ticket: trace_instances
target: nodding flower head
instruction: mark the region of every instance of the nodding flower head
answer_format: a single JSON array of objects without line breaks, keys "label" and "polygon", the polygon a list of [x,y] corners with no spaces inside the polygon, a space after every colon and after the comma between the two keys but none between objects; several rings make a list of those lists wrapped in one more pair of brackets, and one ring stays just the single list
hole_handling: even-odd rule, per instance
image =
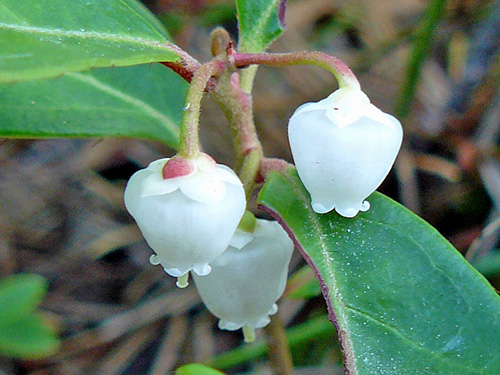
[{"label": "nodding flower head", "polygon": [[209,263],[226,250],[246,207],[245,193],[241,181],[230,168],[216,163],[212,158],[205,154],[200,154],[197,158],[185,159],[177,156],[170,159],[166,158],[152,162],[148,167],[137,172],[130,178],[125,191],[125,204],[127,209],[134,218],[147,242],[156,254],[151,257],[151,264],[161,264],[168,274],[179,278],[178,286],[185,287],[189,270],[202,276],[211,272]]},{"label": "nodding flower head", "polygon": [[369,204],[365,199],[376,190],[390,171],[402,143],[402,127],[397,119],[375,107],[361,90],[350,88],[341,88],[325,99],[315,103],[307,103],[298,108],[290,119],[288,128],[290,145],[299,176],[311,196],[313,210],[318,213],[326,213],[334,209],[342,216],[353,217],[360,211],[369,210]]},{"label": "nodding flower head", "polygon": [[208,309],[220,319],[219,324],[220,329],[233,330],[243,328],[246,341],[252,341],[254,337],[254,329],[266,326],[270,320],[269,316],[277,312],[276,302],[283,293],[286,285],[288,266],[293,250],[293,244],[284,230],[275,222],[258,219],[253,233],[244,232],[238,228],[228,249],[212,263],[212,272],[206,276],[193,275],[196,286],[201,297]]}]

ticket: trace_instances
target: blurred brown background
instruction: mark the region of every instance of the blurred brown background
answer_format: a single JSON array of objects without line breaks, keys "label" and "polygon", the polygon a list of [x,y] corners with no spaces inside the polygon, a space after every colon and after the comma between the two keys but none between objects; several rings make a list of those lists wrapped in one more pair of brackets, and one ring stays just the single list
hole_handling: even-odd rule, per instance
[{"label": "blurred brown background", "polygon": [[[63,336],[62,351],[54,357],[40,361],[17,361],[0,358],[0,375],[91,374],[169,374],[181,363],[202,362],[241,343],[241,333],[218,331],[215,319],[202,306],[194,288],[175,289],[174,281],[159,268],[148,265],[150,251],[123,205],[122,196],[126,181],[132,173],[158,158],[172,155],[172,151],[157,143],[132,140],[3,140],[0,147],[0,277],[19,272],[33,272],[46,276],[50,282],[50,290],[42,306],[47,318]],[[500,193],[500,168],[497,136],[500,125],[499,62],[500,5],[499,1],[451,0],[448,4],[421,73],[416,96],[409,115],[404,121],[405,143],[395,168],[379,190],[401,202],[435,226],[498,287],[500,280],[500,264],[498,248]],[[429,1],[417,0],[290,0],[287,9],[285,34],[270,47],[273,52],[321,50],[338,57],[351,66],[372,102],[387,112],[394,113],[400,96],[414,37]],[[257,76],[254,97],[256,124],[267,155],[291,160],[286,134],[287,119],[301,103],[323,99],[337,87],[330,73],[311,67],[294,67],[279,69],[261,67]],[[202,62],[210,59],[208,40],[212,28],[222,24],[236,38],[235,8],[231,0],[147,0],[146,4],[167,26],[178,44]],[[233,158],[229,129],[221,112],[208,98],[204,103],[201,128],[203,147],[220,162],[231,165]],[[295,359],[298,365],[310,367],[297,374],[342,374],[338,349],[332,337],[331,342],[313,343],[301,350]],[[279,311],[287,325],[294,325],[326,309],[320,297],[306,302],[284,298]],[[232,369],[233,373],[269,373],[265,361],[254,361]],[[296,255],[291,268],[296,270],[302,262]]]}]

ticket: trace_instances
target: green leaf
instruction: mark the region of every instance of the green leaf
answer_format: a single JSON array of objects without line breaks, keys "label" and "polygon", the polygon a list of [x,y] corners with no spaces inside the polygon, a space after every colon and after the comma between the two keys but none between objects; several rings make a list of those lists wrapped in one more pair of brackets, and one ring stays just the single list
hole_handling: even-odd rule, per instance
[{"label": "green leaf", "polygon": [[128,67],[98,69],[82,73],[71,73],[59,78],[0,85],[0,136],[12,137],[130,137],[159,140],[172,147],[176,147],[178,143],[180,121],[187,85],[181,78],[161,64]]},{"label": "green leaf", "polygon": [[319,278],[330,312],[331,319],[335,322],[344,352],[346,369],[352,374],[405,374],[462,375],[483,374],[494,375],[500,372],[500,298],[489,284],[435,229],[406,209],[383,195],[375,193],[368,198],[372,208],[367,212],[358,214],[354,219],[343,218],[334,212],[322,216],[313,212],[310,205],[310,198],[293,168],[287,174],[271,173],[259,196],[260,205],[283,224]]},{"label": "green leaf", "polygon": [[188,364],[190,365],[185,365],[177,369],[176,373],[174,374],[179,375],[225,375],[221,372],[216,370],[200,364]]},{"label": "green leaf", "polygon": [[239,26],[239,50],[242,52],[262,52],[283,32],[284,26],[284,16],[286,0],[236,0],[237,13]]},{"label": "green leaf", "polygon": [[18,274],[6,277],[0,280],[0,324],[9,324],[15,322],[29,314],[31,314],[40,303],[46,293],[48,286],[47,282],[42,276],[34,274]]},{"label": "green leaf", "polygon": [[36,359],[51,355],[56,353],[60,344],[59,339],[45,323],[41,316],[34,314],[30,314],[13,323],[6,324],[2,321],[0,324],[0,354],[12,357],[27,359]]},{"label": "green leaf", "polygon": [[176,61],[180,59],[174,45],[168,42],[168,34],[154,16],[136,0],[23,0],[0,0],[0,82],[6,82],[53,77],[69,72],[86,70],[95,67],[121,66],[163,61]]}]

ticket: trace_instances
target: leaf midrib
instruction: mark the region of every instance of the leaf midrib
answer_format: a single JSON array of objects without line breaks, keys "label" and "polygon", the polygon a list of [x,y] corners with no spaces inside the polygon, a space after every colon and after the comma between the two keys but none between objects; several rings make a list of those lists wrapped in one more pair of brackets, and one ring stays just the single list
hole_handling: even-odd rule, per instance
[{"label": "leaf midrib", "polygon": [[[325,299],[329,299],[332,304],[332,309],[335,302],[336,301],[338,305],[338,311],[336,311],[341,319],[336,316],[339,325],[339,329],[344,332],[342,335],[343,339],[349,341],[349,344],[344,346],[350,349],[350,357],[354,359],[348,362],[352,363],[353,368],[349,368],[350,374],[355,375],[358,373],[356,360],[353,358],[356,358],[352,346],[352,342],[350,338],[350,331],[345,329],[344,328],[347,318],[345,313],[346,307],[343,300],[342,295],[337,287],[335,273],[329,261],[330,256],[327,250],[328,246],[324,241],[321,235],[322,231],[322,227],[316,217],[315,213],[311,212],[309,200],[300,187],[292,179],[288,178],[292,183],[293,188],[305,204],[304,206],[307,212],[316,233],[316,237],[321,245],[321,252],[324,260],[323,264],[325,267],[330,278],[330,284],[328,288],[329,291],[333,291],[335,301],[329,296],[325,296]],[[302,246],[305,252],[306,247]],[[298,237],[296,241],[300,242]]]},{"label": "leaf midrib", "polygon": [[43,36],[50,36],[64,38],[73,38],[83,40],[89,39],[106,41],[110,42],[127,43],[133,44],[141,46],[146,46],[166,50],[169,52],[174,53],[171,49],[172,45],[160,34],[158,34],[162,40],[155,40],[139,37],[134,37],[126,35],[107,33],[92,31],[70,30],[65,30],[58,28],[47,28],[32,26],[25,26],[13,24],[0,23],[0,30],[14,31],[15,32],[33,34]]}]

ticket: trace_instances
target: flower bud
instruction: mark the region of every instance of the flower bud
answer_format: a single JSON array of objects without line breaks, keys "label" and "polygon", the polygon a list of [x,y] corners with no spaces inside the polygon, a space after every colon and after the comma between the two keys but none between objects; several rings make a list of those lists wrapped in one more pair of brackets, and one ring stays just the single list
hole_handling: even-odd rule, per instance
[{"label": "flower bud", "polygon": [[179,278],[178,286],[183,287],[187,286],[187,277],[190,270],[199,275],[207,275],[211,270],[209,263],[226,250],[246,207],[245,193],[241,182],[232,170],[226,166],[217,164],[207,154],[201,154],[197,158],[185,159],[178,156],[170,159],[161,159],[153,162],[146,168],[135,173],[128,182],[125,192],[125,206],[136,221],[149,246],[157,253],[151,257],[151,263],[162,265],[168,274]]},{"label": "flower bud", "polygon": [[313,210],[318,213],[326,213],[334,209],[343,217],[353,217],[360,211],[369,210],[369,204],[365,199],[378,188],[389,172],[394,162],[402,142],[402,128],[400,122],[394,117],[383,112],[370,103],[369,99],[361,90],[350,88],[341,88],[325,99],[315,103],[307,103],[298,108],[290,119],[288,131],[291,149],[299,176],[311,196]]},{"label": "flower bud", "polygon": [[220,319],[219,328],[229,330],[243,329],[246,341],[251,341],[254,337],[254,329],[266,326],[270,320],[269,316],[277,312],[276,302],[283,293],[286,285],[288,266],[293,250],[293,244],[284,230],[275,222],[258,219],[253,233],[244,232],[238,229],[235,234],[228,249],[212,263],[212,272],[206,276],[193,275],[200,296],[209,310]]}]

